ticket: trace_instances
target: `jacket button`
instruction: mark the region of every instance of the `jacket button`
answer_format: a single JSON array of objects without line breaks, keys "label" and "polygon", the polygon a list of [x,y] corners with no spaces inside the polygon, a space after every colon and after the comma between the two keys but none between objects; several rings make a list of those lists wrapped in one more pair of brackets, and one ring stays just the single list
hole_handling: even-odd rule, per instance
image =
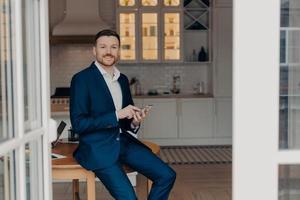
[{"label": "jacket button", "polygon": [[121,139],[118,137],[115,139],[118,141]]}]

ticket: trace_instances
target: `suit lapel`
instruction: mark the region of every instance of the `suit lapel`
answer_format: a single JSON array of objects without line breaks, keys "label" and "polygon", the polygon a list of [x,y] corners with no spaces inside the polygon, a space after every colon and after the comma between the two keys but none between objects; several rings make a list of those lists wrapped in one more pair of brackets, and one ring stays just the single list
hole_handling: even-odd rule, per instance
[{"label": "suit lapel", "polygon": [[103,76],[95,64],[91,64],[93,65],[91,67],[94,72],[93,75],[94,73],[95,84],[97,89],[101,90],[101,87],[103,90],[103,98],[106,98],[110,105],[112,109],[116,110],[110,91],[105,81]]},{"label": "suit lapel", "polygon": [[125,89],[126,83],[124,82],[124,78],[123,80],[121,73],[120,76],[118,79],[119,84],[120,84],[122,95],[122,108],[123,108],[125,104],[125,100],[127,96],[126,95],[126,87]]}]

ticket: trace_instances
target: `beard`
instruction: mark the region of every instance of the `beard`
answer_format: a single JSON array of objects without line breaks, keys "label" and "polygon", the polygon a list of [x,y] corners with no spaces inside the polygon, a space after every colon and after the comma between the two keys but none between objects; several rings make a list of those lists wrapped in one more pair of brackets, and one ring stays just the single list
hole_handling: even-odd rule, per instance
[{"label": "beard", "polygon": [[114,64],[118,61],[117,57],[116,57],[112,55],[105,55],[100,58],[98,62],[103,66],[110,67],[114,65],[116,65]]}]

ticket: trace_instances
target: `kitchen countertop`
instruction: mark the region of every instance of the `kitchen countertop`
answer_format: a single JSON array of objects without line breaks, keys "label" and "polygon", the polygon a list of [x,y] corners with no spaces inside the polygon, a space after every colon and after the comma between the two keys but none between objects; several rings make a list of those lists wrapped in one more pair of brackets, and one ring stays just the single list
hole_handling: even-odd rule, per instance
[{"label": "kitchen countertop", "polygon": [[[169,94],[149,95],[145,95],[133,96],[134,99],[162,99],[160,98],[167,99],[171,99],[190,98],[213,98],[213,95],[211,94],[187,94],[181,93],[183,94]],[[69,105],[69,104],[65,102],[65,104],[57,104],[65,106],[62,108],[67,108],[67,109],[62,109],[61,107],[55,110],[55,112],[52,108],[51,116],[54,117],[58,117],[69,116],[69,112],[68,107]]]}]

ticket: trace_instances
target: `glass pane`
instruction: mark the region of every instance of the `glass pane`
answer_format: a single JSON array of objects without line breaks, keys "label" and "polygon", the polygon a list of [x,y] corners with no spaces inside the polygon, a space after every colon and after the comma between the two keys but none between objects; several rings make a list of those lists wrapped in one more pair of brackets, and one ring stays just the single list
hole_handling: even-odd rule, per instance
[{"label": "glass pane", "polygon": [[287,57],[288,63],[293,64],[300,64],[300,30],[289,30],[291,31],[287,31]]},{"label": "glass pane", "polygon": [[287,55],[286,50],[287,52],[286,43],[286,36],[287,38],[286,33],[288,32],[283,30],[281,31],[280,32],[280,63],[285,63],[286,61],[286,53]]},{"label": "glass pane", "polygon": [[136,53],[135,48],[136,50],[135,43],[135,14],[133,13],[120,13],[120,28],[121,46],[121,50],[120,54],[121,60],[135,60],[136,56],[135,57]]},{"label": "glass pane", "polygon": [[22,2],[23,11],[22,15],[23,27],[22,25],[23,37],[23,56],[24,90],[24,109],[25,127],[26,131],[35,129],[41,126],[41,95],[40,80],[41,75],[40,72],[40,56],[37,56],[40,54],[39,45],[39,22],[38,11],[37,7],[33,7],[37,4],[35,0],[27,0]]},{"label": "glass pane", "polygon": [[134,6],[135,4],[135,0],[119,0],[119,5],[122,6]]},{"label": "glass pane", "polygon": [[13,16],[14,14],[14,10],[11,1],[5,0],[0,0],[0,89],[0,135],[0,142],[6,139],[13,137],[13,130],[12,126],[13,116],[13,109],[12,105],[13,99],[12,100],[13,85],[12,76],[13,78],[12,70],[16,60],[14,52],[15,52],[14,48],[15,38],[13,27],[14,27],[14,20]]},{"label": "glass pane", "polygon": [[39,166],[40,161],[42,160],[40,156],[42,155],[38,152],[42,152],[42,150],[40,144],[39,146],[37,141],[33,141],[31,142],[26,144],[25,147],[25,151],[26,171],[26,196],[27,200],[33,200],[42,199],[40,198],[39,197],[39,191],[42,191],[43,188],[42,183],[42,179],[41,181],[42,176],[41,171],[42,173],[42,166]]},{"label": "glass pane", "polygon": [[142,41],[143,55],[143,59],[146,60],[156,60],[158,57],[158,47],[157,20],[157,14],[155,13],[143,13],[142,16],[142,37],[143,37]]},{"label": "glass pane", "polygon": [[281,200],[296,200],[300,199],[300,165],[280,165],[279,168],[279,186],[278,199]]},{"label": "glass pane", "polygon": [[281,19],[280,42],[280,107],[279,142],[279,149],[296,149],[300,148],[300,76],[300,59],[299,55],[300,51],[300,32],[299,28],[300,20],[300,13],[299,11],[300,1],[290,0],[281,0]]},{"label": "glass pane", "polygon": [[281,0],[281,27],[300,27],[300,19],[299,21],[300,13],[300,1],[298,0]]},{"label": "glass pane", "polygon": [[180,0],[164,0],[164,5],[167,6],[179,6],[180,2]]},{"label": "glass pane", "polygon": [[180,58],[180,14],[178,13],[165,13],[164,16],[164,59],[167,60],[179,60]]},{"label": "glass pane", "polygon": [[142,0],[142,5],[145,6],[156,6],[157,4],[157,0]]},{"label": "glass pane", "polygon": [[13,152],[9,152],[11,153],[8,153],[4,156],[0,156],[0,199],[3,200],[12,200],[16,199],[16,195],[15,190],[16,192],[15,183],[16,174],[15,171],[15,156]]}]

